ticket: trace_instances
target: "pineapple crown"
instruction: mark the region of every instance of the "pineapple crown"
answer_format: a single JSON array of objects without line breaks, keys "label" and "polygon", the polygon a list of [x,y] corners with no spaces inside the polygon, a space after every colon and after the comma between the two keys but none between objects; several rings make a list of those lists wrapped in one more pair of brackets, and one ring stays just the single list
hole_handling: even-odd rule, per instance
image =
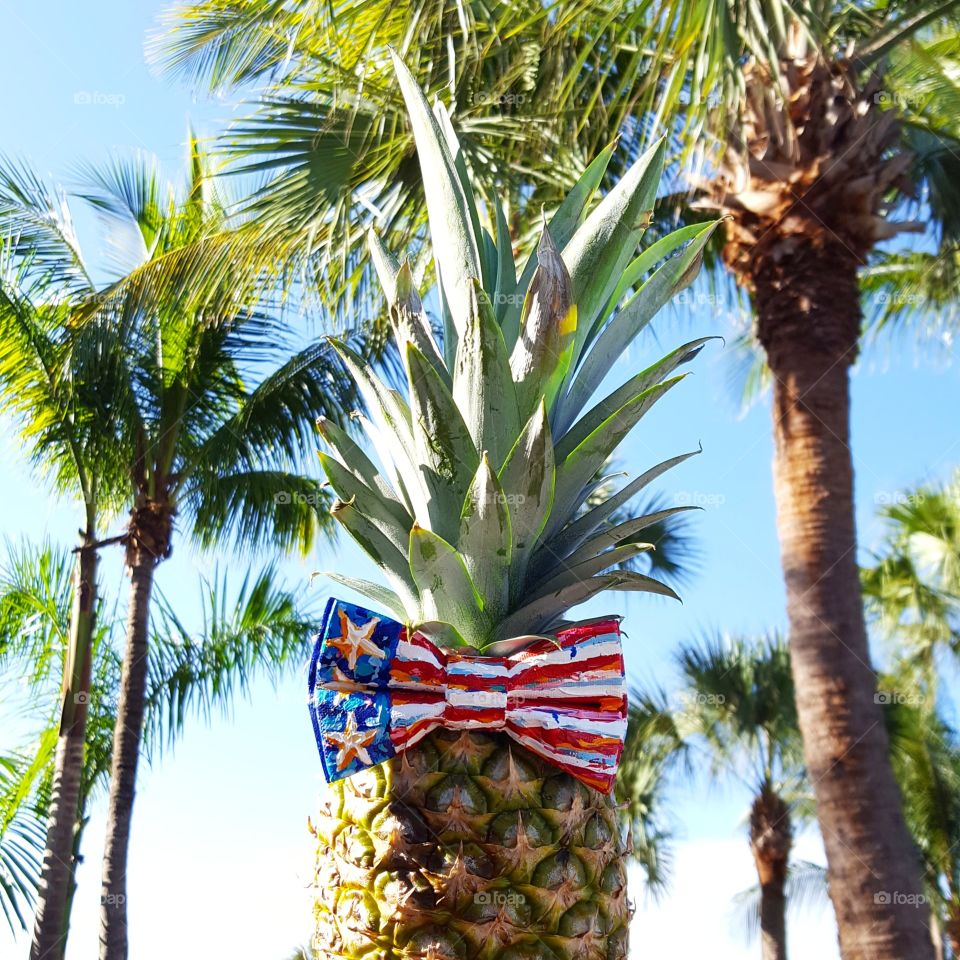
[{"label": "pineapple crown", "polygon": [[643,591],[676,597],[669,586],[621,565],[651,545],[633,542],[640,531],[684,507],[613,522],[631,497],[692,452],[658,464],[596,503],[597,491],[608,487],[600,472],[623,439],[655,402],[684,377],[673,372],[696,355],[709,337],[684,344],[586,409],[615,361],[664,304],[694,279],[715,223],[685,226],[634,256],[651,214],[663,166],[664,141],[653,144],[591,210],[591,202],[614,150],[612,143],[591,163],[545,226],[537,248],[517,275],[504,211],[494,196],[490,231],[483,225],[465,161],[448,114],[439,101],[432,111],[405,65],[394,55],[397,78],[410,116],[422,173],[436,272],[443,338],[437,343],[408,262],[398,263],[371,231],[371,255],[388,301],[393,335],[406,368],[407,395],[389,387],[343,341],[331,341],[360,390],[369,416],[359,417],[383,473],[349,435],[327,419],[318,426],[331,452],[319,454],[325,474],[338,498],[331,513],[381,569],[390,587],[333,572],[329,575],[445,645],[471,645],[481,650],[516,635],[541,635],[567,625],[565,611],[604,590]]}]

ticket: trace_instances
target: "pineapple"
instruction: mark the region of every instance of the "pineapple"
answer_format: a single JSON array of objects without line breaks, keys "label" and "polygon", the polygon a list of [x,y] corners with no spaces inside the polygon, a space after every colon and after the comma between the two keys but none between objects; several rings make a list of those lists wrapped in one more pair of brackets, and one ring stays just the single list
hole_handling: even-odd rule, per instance
[{"label": "pineapple", "polygon": [[[638,533],[671,511],[610,523],[638,490],[692,453],[663,462],[597,503],[603,465],[642,415],[681,379],[673,371],[700,351],[703,339],[684,345],[598,401],[591,402],[614,362],[660,307],[693,279],[713,225],[697,225],[668,235],[633,258],[653,205],[663,161],[663,143],[651,147],[596,206],[591,203],[614,148],[610,146],[591,164],[545,227],[537,249],[517,276],[505,216],[494,198],[485,227],[448,114],[439,103],[432,111],[404,65],[396,60],[398,79],[411,119],[425,187],[442,325],[439,342],[425,313],[409,262],[398,263],[372,234],[370,251],[389,303],[392,329],[409,380],[404,394],[385,385],[344,342],[332,342],[362,392],[369,417],[360,419],[379,466],[348,435],[326,420],[318,425],[330,452],[320,454],[324,471],[338,498],[332,513],[379,568],[388,586],[333,572],[329,577],[369,598],[371,605],[441,644],[488,654],[570,625],[565,612],[603,590],[637,590],[673,596],[669,587],[623,566],[647,545],[635,542]],[[316,823],[315,949],[319,957],[540,960],[626,957],[629,910],[625,886],[626,844],[614,800],[554,768],[499,732],[440,730],[396,758],[327,786]]]}]

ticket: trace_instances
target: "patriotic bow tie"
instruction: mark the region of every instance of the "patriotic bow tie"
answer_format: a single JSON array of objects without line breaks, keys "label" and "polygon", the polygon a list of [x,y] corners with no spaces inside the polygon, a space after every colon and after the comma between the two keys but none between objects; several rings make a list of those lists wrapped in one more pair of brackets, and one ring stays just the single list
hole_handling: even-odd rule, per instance
[{"label": "patriotic bow tie", "polygon": [[332,598],[328,603],[321,632],[317,635],[309,671],[311,717],[326,779],[329,783],[376,765],[408,749],[434,729],[502,730],[528,749],[597,790],[611,791],[626,733],[626,699],[618,620],[612,619],[562,630],[554,640],[541,639],[507,657],[488,657],[442,649],[418,632],[409,634],[401,622]]}]

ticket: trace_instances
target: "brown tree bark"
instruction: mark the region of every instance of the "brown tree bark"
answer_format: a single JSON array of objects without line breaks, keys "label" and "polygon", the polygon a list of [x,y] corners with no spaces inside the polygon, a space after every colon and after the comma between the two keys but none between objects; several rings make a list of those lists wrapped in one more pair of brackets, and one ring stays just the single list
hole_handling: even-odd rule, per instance
[{"label": "brown tree bark", "polygon": [[153,553],[140,549],[128,550],[130,584],[126,640],[114,735],[105,845],[102,869],[100,938],[100,960],[126,960],[128,955],[126,875],[138,759],[141,745],[148,660],[149,612],[156,561]]},{"label": "brown tree bark", "polygon": [[900,793],[889,762],[887,735],[879,704],[875,701],[876,681],[869,657],[858,576],[850,435],[849,368],[855,358],[861,322],[857,276],[859,258],[841,241],[826,244],[798,243],[788,250],[774,244],[754,261],[753,282],[759,334],[774,378],[774,485],[790,630],[791,658],[807,769],[816,795],[818,815],[827,855],[830,887],[844,960],[928,960],[933,956],[916,853],[902,814]]},{"label": "brown tree bark", "polygon": [[769,785],[765,785],[753,802],[750,818],[750,841],[761,889],[760,917],[762,960],[787,960],[786,926],[786,883],[793,836],[789,809],[786,803]]},{"label": "brown tree bark", "polygon": [[61,724],[56,750],[45,847],[30,955],[31,960],[62,960],[65,949],[76,864],[75,835],[79,825],[86,727],[89,701],[93,635],[95,627],[97,592],[96,576],[97,558],[92,526],[84,535],[77,557],[74,573],[69,648],[65,664],[61,713]]}]

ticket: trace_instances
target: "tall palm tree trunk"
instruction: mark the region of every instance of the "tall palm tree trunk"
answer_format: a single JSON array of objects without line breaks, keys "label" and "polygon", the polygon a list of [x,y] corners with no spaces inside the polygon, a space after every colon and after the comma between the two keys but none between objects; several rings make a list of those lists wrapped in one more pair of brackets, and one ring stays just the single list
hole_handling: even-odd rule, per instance
[{"label": "tall palm tree trunk", "polygon": [[786,926],[786,883],[793,836],[789,809],[786,803],[768,783],[753,801],[750,817],[750,841],[761,889],[760,912],[760,929],[763,960],[787,960]]},{"label": "tall palm tree trunk", "polygon": [[857,274],[859,260],[842,241],[822,245],[798,244],[790,251],[775,247],[753,263],[759,335],[774,377],[774,484],[789,617],[791,657],[806,763],[814,790],[828,861],[830,887],[844,960],[922,960],[933,957],[916,854],[902,815],[900,794],[889,761],[887,736],[879,704],[875,700],[876,680],[869,658],[857,566],[852,461],[849,437],[849,368],[854,359],[861,320]]},{"label": "tall palm tree trunk", "polygon": [[131,533],[132,546],[128,548],[128,564],[131,580],[129,599],[126,641],[117,709],[117,721],[114,734],[105,846],[102,869],[100,945],[100,960],[126,960],[128,954],[126,873],[137,767],[141,743],[148,661],[148,638],[150,605],[156,562],[155,554],[139,545],[135,533]]},{"label": "tall palm tree trunk", "polygon": [[93,525],[89,525],[82,539],[75,566],[68,655],[65,664],[61,723],[56,750],[45,849],[42,865],[38,903],[30,955],[31,960],[63,960],[76,862],[75,835],[79,819],[92,655],[92,644],[95,627],[97,592],[96,576],[97,558]]}]

